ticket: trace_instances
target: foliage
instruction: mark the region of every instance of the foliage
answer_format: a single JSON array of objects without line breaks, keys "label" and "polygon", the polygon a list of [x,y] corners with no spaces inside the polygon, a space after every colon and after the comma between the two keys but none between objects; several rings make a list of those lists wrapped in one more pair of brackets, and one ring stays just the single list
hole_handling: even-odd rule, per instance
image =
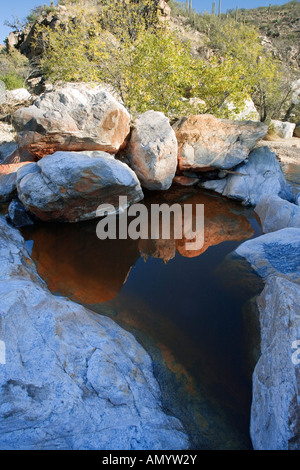
[{"label": "foliage", "polygon": [[148,109],[161,110],[171,117],[183,114],[209,112],[224,117],[230,117],[230,110],[224,105],[229,98],[238,111],[242,109],[245,99],[251,94],[253,83],[249,78],[248,63],[239,60],[231,54],[224,60],[216,56],[207,62],[193,56],[188,42],[182,42],[179,38],[157,19],[157,13],[152,1],[147,0],[136,2],[111,0],[102,2],[102,11],[99,17],[89,17],[85,10],[62,29],[53,30],[48,27],[39,27],[36,32],[36,47],[43,45],[44,50],[41,63],[44,74],[52,80],[98,82],[112,85],[132,113],[144,112]]},{"label": "foliage", "polygon": [[27,18],[28,23],[31,24],[35,23],[39,17],[40,16],[45,16],[49,13],[54,13],[56,10],[54,6],[53,1],[50,6],[46,4],[39,6],[38,6],[31,10]]},{"label": "foliage", "polygon": [[[199,14],[194,11],[190,12],[182,3],[171,0],[172,16],[184,16],[186,23],[207,36],[206,47],[210,48],[215,56],[223,58],[224,62],[235,59],[241,68],[244,68],[245,72],[241,79],[247,87],[251,89],[250,93],[260,113],[261,120],[266,121],[273,119],[290,119],[291,109],[295,115],[296,109],[293,105],[291,108],[292,82],[299,77],[299,70],[294,73],[291,66],[285,62],[286,52],[293,44],[297,44],[297,31],[291,32],[291,24],[298,20],[300,11],[300,2],[291,2],[282,6],[273,6],[250,10],[233,10],[219,16],[207,13]],[[280,35],[273,34],[274,47],[264,48],[261,41],[260,31],[262,31],[267,34],[270,27],[280,29]],[[275,51],[279,51],[277,58]]]},{"label": "foliage", "polygon": [[27,59],[23,56],[16,50],[8,54],[4,50],[0,55],[0,67],[1,73],[0,80],[6,84],[6,88],[10,90],[24,87],[24,83],[29,73],[29,64]]},{"label": "foliage", "polygon": [[0,81],[2,81],[5,83],[6,89],[11,90],[17,89],[19,88],[23,88],[24,84],[24,79],[20,76],[13,72],[12,72],[8,74],[4,74],[0,75]]}]

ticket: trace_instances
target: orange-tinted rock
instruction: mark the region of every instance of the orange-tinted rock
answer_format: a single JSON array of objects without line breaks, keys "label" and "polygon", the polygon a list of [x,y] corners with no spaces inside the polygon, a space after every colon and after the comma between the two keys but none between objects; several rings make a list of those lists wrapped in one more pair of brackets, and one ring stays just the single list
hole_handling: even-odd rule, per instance
[{"label": "orange-tinted rock", "polygon": [[34,157],[41,158],[58,150],[65,151],[98,150],[114,154],[126,145],[126,140],[130,131],[130,116],[125,107],[115,100],[111,94],[99,86],[94,87],[82,83],[80,84],[67,84],[51,92],[45,93],[38,98],[32,106],[20,109],[14,114],[13,123],[18,133],[18,142],[21,149],[29,151]]},{"label": "orange-tinted rock", "polygon": [[183,118],[176,122],[173,126],[178,142],[178,158],[180,170],[192,170],[197,171],[205,169],[208,171],[212,168],[223,169],[231,169],[246,159],[250,151],[255,147],[256,143],[266,135],[267,131],[267,126],[261,122],[221,120],[211,115],[197,115]]}]

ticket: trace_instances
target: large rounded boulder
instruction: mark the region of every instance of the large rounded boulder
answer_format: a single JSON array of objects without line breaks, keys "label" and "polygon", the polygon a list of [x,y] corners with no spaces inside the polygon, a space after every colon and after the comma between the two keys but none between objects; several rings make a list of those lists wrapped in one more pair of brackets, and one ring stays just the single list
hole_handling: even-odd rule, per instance
[{"label": "large rounded boulder", "polygon": [[75,222],[96,218],[98,207],[103,204],[109,204],[114,206],[117,212],[119,208],[119,196],[126,196],[128,205],[140,201],[144,196],[139,182],[135,174],[126,164],[116,160],[111,156],[103,152],[80,153],[74,152],[58,152],[45,157],[37,163],[32,163],[25,166],[23,171],[18,171],[17,178],[18,195],[25,208],[42,220],[46,221]]},{"label": "large rounded boulder", "polygon": [[67,84],[50,92],[46,92],[38,98],[32,106],[21,108],[14,114],[13,123],[18,135],[18,142],[21,149],[29,151],[33,156],[40,158],[58,151],[98,150],[114,154],[121,148],[126,145],[126,139],[130,131],[130,116],[128,112],[110,93],[100,86],[94,86],[81,83],[79,84]]}]

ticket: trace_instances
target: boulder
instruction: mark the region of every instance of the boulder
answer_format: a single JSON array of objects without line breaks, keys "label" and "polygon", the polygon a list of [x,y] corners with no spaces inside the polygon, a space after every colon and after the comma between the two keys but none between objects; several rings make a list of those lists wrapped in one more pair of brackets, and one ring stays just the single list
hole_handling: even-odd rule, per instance
[{"label": "boulder", "polygon": [[186,118],[182,118],[173,125],[178,142],[178,157],[180,170],[185,170],[208,171],[212,169],[231,169],[245,160],[258,141],[262,139],[267,133],[267,126],[261,122],[221,120],[211,115],[197,115]]},{"label": "boulder", "polygon": [[279,120],[272,120],[271,123],[273,125],[275,133],[281,138],[286,139],[291,139],[293,136],[294,131],[296,126],[294,123],[278,121]]},{"label": "boulder", "polygon": [[40,96],[33,105],[26,108],[21,108],[14,114],[13,123],[18,135],[18,142],[20,147],[27,150],[34,156],[40,158],[59,150],[66,151],[99,150],[114,154],[126,144],[126,139],[130,131],[130,115],[122,104],[118,103],[112,95],[100,86],[93,86],[85,84],[67,84],[61,87]]},{"label": "boulder", "polygon": [[45,157],[37,163],[31,163],[17,173],[17,186],[19,199],[28,210],[42,220],[47,221],[76,222],[95,218],[98,206],[103,203],[112,205],[117,208],[119,207],[119,196],[128,196],[128,205],[139,201],[144,197],[138,180],[135,174],[126,164],[116,160],[111,155],[99,151],[94,157],[84,154],[73,152],[57,152]]},{"label": "boulder", "polygon": [[7,104],[12,104],[25,102],[31,99],[31,94],[25,88],[21,88],[19,89],[11,90],[7,90],[6,93],[6,100],[5,100]]},{"label": "boulder", "polygon": [[19,163],[17,164],[0,165],[0,203],[10,202],[16,194],[17,190],[17,185],[16,187],[17,179],[17,171],[27,163]]},{"label": "boulder", "polygon": [[137,175],[143,187],[152,190],[167,190],[171,186],[177,167],[177,142],[176,137],[167,117],[163,113],[150,110],[140,116],[133,122],[133,130],[127,152],[130,165]]},{"label": "boulder", "polygon": [[249,262],[258,275],[265,279],[275,276],[279,276],[296,283],[300,283],[300,228],[286,228],[281,230],[263,235],[259,237],[245,242],[236,249],[235,253],[244,258]]},{"label": "boulder", "polygon": [[300,206],[300,192],[296,197],[295,201],[298,206]]},{"label": "boulder", "polygon": [[262,196],[271,194],[280,196],[283,199],[293,201],[294,199],[292,191],[290,187],[287,183],[280,164],[275,155],[267,146],[261,146],[250,153],[248,160],[235,168],[235,172],[222,179],[209,181],[201,183],[201,187],[212,190],[227,197],[240,201],[245,205],[251,206],[256,206],[260,200]]},{"label": "boulder", "polygon": [[251,438],[255,450],[300,450],[300,436],[299,403],[300,393],[299,356],[296,349],[297,345],[300,353],[300,286],[280,277],[271,277],[268,281],[264,290],[258,300],[258,305],[260,314],[261,336],[261,356],[256,366],[253,377],[253,397],[251,415]]},{"label": "boulder", "polygon": [[20,228],[34,225],[34,221],[33,216],[31,216],[23,205],[18,199],[14,199],[10,204],[8,208],[8,213],[10,221],[12,225],[18,228]]},{"label": "boulder", "polygon": [[244,104],[244,108],[240,111],[236,110],[236,107],[231,102],[227,103],[226,104],[227,108],[234,113],[233,118],[235,120],[244,121],[242,120],[260,121],[260,116],[258,112],[252,99],[248,98],[245,102]]},{"label": "boulder", "polygon": [[259,217],[261,224],[263,232],[266,233],[272,232],[289,227],[293,227],[300,228],[300,207],[294,204],[282,199],[275,195],[266,195],[261,198],[258,204],[255,209],[255,211]]},{"label": "boulder", "polygon": [[24,242],[18,231],[8,226],[4,219],[0,217],[0,261],[1,265],[0,280],[1,341],[0,382],[0,449],[5,450],[175,450],[189,449],[189,442],[179,420],[165,413],[162,408],[160,388],[153,374],[153,366],[150,357],[131,335],[107,317],[93,313],[67,299],[50,294],[44,282],[39,278],[24,246]]}]

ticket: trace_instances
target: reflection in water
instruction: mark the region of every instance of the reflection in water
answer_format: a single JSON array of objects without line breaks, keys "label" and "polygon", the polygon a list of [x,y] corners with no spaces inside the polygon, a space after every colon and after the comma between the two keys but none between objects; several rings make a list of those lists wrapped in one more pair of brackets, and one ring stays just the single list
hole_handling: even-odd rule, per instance
[{"label": "reflection in water", "polygon": [[[180,240],[168,239],[148,240],[106,240],[100,241],[96,236],[96,221],[78,224],[45,224],[26,232],[34,241],[32,257],[37,262],[39,274],[46,281],[51,291],[60,293],[82,303],[95,303],[106,302],[115,298],[128,278],[131,268],[139,258],[140,254],[162,259],[166,262],[174,258],[176,251],[185,257],[192,258],[203,254],[210,246],[217,245],[225,241],[242,241],[253,237],[254,231],[249,222],[244,216],[233,213],[227,201],[210,196],[201,194],[188,195],[181,201],[182,195],[175,193],[168,197],[167,202],[193,205],[204,204],[205,212],[204,246],[199,250],[187,250],[189,241],[184,237]],[[146,206],[150,209],[151,203],[157,203],[157,197],[145,201]],[[197,213],[193,211],[194,219]]]},{"label": "reflection in water", "polygon": [[[244,240],[251,238],[258,226],[253,213],[232,202],[191,189],[185,189],[163,193],[147,194],[144,203],[148,206],[153,203],[205,204],[205,245],[199,252],[189,252],[186,247],[186,240],[98,240],[96,236],[96,221],[73,225],[42,224],[24,231],[25,238],[34,240],[32,257],[37,263],[39,273],[46,280],[51,291],[58,292],[86,305],[97,312],[111,315],[122,326],[133,332],[152,356],[156,375],[162,387],[165,407],[181,419],[188,430],[194,448],[250,448],[248,429],[250,412],[251,391],[245,347],[242,306],[253,293],[243,289],[232,292],[231,285],[226,283],[227,277],[226,269],[218,269],[224,258]],[[237,280],[243,276],[243,272],[236,272]]]},{"label": "reflection in water", "polygon": [[77,224],[43,224],[32,231],[30,237],[34,242],[32,256],[37,263],[39,274],[47,283],[50,290],[71,298],[81,303],[93,303],[106,302],[117,296],[127,278],[131,267],[139,257],[137,242],[129,240],[108,240],[100,242],[96,236],[96,221]]}]

